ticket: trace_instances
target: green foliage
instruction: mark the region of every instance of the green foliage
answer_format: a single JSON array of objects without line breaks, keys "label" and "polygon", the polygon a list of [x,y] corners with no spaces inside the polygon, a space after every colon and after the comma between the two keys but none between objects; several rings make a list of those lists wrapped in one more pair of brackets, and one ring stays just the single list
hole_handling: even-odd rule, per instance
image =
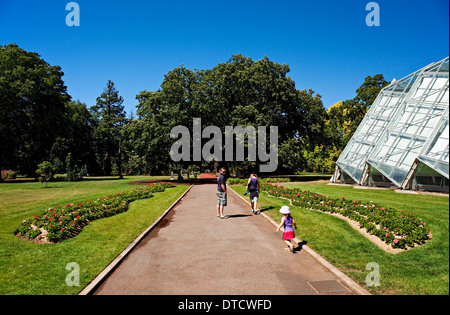
[{"label": "green foliage", "polygon": [[44,187],[48,188],[48,182],[55,170],[54,166],[49,162],[48,161],[44,161],[38,165],[38,169],[36,170],[36,174],[41,177],[39,178],[41,182],[45,182],[46,186]]},{"label": "green foliage", "polygon": [[374,76],[367,76],[364,82],[356,91],[357,95],[353,99],[339,102],[329,108],[326,114],[326,117],[322,123],[323,132],[320,136],[319,141],[311,141],[311,139],[306,140],[311,146],[304,149],[304,157],[307,162],[306,169],[312,171],[329,171],[334,169],[336,161],[360,124],[367,112],[369,108],[373,103],[381,90],[390,83],[385,81],[383,75],[378,74]]},{"label": "green foliage", "polygon": [[71,182],[75,181],[80,180],[79,173],[78,175],[76,171],[76,167],[74,164],[72,156],[72,153],[69,153],[66,158],[66,173],[67,171],[66,181],[70,181]]},{"label": "green foliage", "polygon": [[[279,126],[279,143],[283,144],[280,154],[283,158],[282,163],[288,167],[300,164],[302,158],[300,140],[305,137],[319,142],[322,122],[326,114],[320,97],[311,90],[298,91],[288,75],[290,70],[288,65],[274,63],[267,57],[257,61],[239,54],[231,57],[226,63],[222,63],[211,69],[193,71],[182,66],[176,68],[166,74],[160,89],[156,92],[142,91],[137,97],[139,119],[125,127],[129,149],[134,149],[137,154],[145,157],[150,172],[162,172],[171,162],[169,151],[173,141],[170,137],[170,132],[173,127],[180,125],[188,127],[192,133],[192,118],[201,117],[203,126],[213,125],[221,128],[223,135],[226,126],[252,126],[256,128],[260,126]],[[229,167],[245,169],[252,166],[247,162],[229,163]],[[181,168],[187,168],[190,162],[186,162]],[[296,154],[290,156],[293,150]]]},{"label": "green foliage", "polygon": [[6,175],[5,178],[8,179],[16,179],[17,177],[17,173],[13,171],[8,171],[7,173],[6,171]]},{"label": "green foliage", "polygon": [[0,152],[0,169],[12,169],[17,170],[24,174],[33,174],[36,163],[48,157],[52,146],[55,140],[64,128],[64,121],[60,118],[65,116],[66,112],[65,104],[70,101],[70,97],[67,93],[67,89],[62,79],[63,73],[59,66],[52,66],[40,58],[39,54],[25,51],[14,44],[0,46],[0,139],[2,139],[2,148]]},{"label": "green foliage", "polygon": [[[58,173],[69,172],[69,169],[75,172],[86,165],[96,173],[96,153],[93,136],[95,120],[87,108],[86,104],[77,101],[73,101],[66,104],[67,115],[60,118],[64,123],[65,127],[60,130],[60,133],[53,144],[50,153],[50,160],[54,165]],[[70,161],[70,168],[67,168],[67,156],[71,154]]]},{"label": "green foliage", "polygon": [[[62,80],[63,72],[59,66],[51,66],[36,53],[26,51],[13,44],[0,46],[0,138],[4,140],[0,156],[0,169],[12,169],[25,175],[34,173],[33,165],[45,159],[53,163],[56,172],[67,173],[67,180],[76,180],[78,171],[86,166],[91,175],[121,174],[125,165],[128,172],[161,174],[166,173],[172,168],[186,169],[192,162],[185,162],[175,166],[170,157],[169,150],[174,141],[170,136],[171,128],[180,125],[188,127],[192,133],[192,118],[201,117],[203,126],[218,126],[224,135],[225,126],[260,127],[279,126],[279,172],[297,173],[306,170],[327,171],[333,168],[336,160],[381,89],[388,84],[381,75],[368,76],[356,92],[355,98],[337,104],[326,111],[319,94],[310,89],[297,90],[294,81],[288,76],[290,69],[288,65],[274,62],[267,57],[256,61],[240,54],[234,55],[225,63],[221,63],[211,69],[191,70],[181,65],[166,74],[160,88],[156,91],[141,91],[137,96],[137,119],[126,119],[122,98],[111,80],[107,82],[106,87],[91,108],[78,101],[72,101]],[[248,173],[261,161],[244,161],[240,162],[228,162],[228,167]],[[198,161],[197,167],[206,167]]]},{"label": "green foliage", "polygon": [[121,164],[122,160],[121,151],[121,131],[126,122],[125,114],[123,103],[123,98],[119,96],[119,92],[112,81],[108,80],[107,85],[100,97],[98,97],[96,105],[90,108],[92,114],[95,119],[95,123],[93,136],[95,140],[97,153],[100,158],[99,163],[103,165],[103,173],[106,175],[112,175],[112,159],[116,161],[117,172],[121,174],[122,167]]}]

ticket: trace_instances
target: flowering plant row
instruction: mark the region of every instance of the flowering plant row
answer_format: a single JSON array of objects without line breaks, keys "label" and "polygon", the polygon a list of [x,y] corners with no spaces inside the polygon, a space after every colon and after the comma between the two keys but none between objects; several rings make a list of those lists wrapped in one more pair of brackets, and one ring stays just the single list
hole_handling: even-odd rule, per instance
[{"label": "flowering plant row", "polygon": [[75,236],[79,234],[84,226],[90,222],[101,218],[113,216],[128,210],[129,203],[139,199],[147,199],[153,197],[153,193],[158,192],[162,192],[167,188],[174,187],[174,184],[164,183],[156,183],[150,185],[137,188],[129,191],[107,195],[100,198],[95,201],[85,201],[78,203],[73,203],[46,209],[35,214],[33,218],[23,221],[20,227],[14,232],[17,236],[39,241],[44,242],[56,243]]},{"label": "flowering plant row", "polygon": [[395,248],[399,248],[414,247],[415,244],[422,244],[427,240],[430,231],[425,222],[410,212],[405,210],[400,211],[396,209],[381,206],[373,202],[369,202],[348,200],[344,197],[338,198],[332,198],[319,194],[299,189],[289,189],[282,186],[267,184],[263,184],[260,189],[266,192],[270,195],[276,197],[289,199],[293,205],[309,209],[313,209],[331,213],[337,213],[349,218],[359,223],[360,228],[365,228],[367,232],[378,237],[389,245]]}]

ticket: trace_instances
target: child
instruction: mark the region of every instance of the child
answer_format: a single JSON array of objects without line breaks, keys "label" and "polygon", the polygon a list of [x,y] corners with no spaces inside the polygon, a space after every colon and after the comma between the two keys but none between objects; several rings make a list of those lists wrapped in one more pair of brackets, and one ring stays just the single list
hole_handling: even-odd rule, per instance
[{"label": "child", "polygon": [[278,227],[276,231],[276,232],[280,232],[279,231],[284,224],[284,230],[283,239],[289,247],[285,249],[294,253],[294,246],[295,245],[290,242],[295,238],[294,230],[294,226],[297,230],[297,226],[295,221],[291,215],[290,214],[290,210],[288,206],[285,206],[281,207],[280,212],[284,215],[281,221],[281,223]]}]

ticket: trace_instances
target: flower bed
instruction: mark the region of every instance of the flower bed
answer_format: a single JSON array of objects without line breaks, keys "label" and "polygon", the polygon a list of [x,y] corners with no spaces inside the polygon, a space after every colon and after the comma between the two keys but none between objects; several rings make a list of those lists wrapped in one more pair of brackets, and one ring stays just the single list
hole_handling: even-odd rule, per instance
[{"label": "flower bed", "polygon": [[337,213],[349,218],[359,223],[360,228],[365,228],[368,233],[376,236],[394,248],[401,248],[403,249],[425,243],[429,238],[430,230],[422,219],[418,218],[411,212],[404,210],[399,210],[381,206],[372,202],[368,202],[347,200],[345,197],[337,198],[333,198],[312,192],[299,189],[289,189],[282,186],[267,184],[262,184],[261,190],[267,192],[269,195],[290,200],[291,204],[308,209],[312,209],[330,213]]},{"label": "flower bed", "polygon": [[93,221],[99,219],[112,216],[127,211],[130,203],[136,200],[152,198],[154,192],[162,192],[167,188],[174,187],[174,184],[164,183],[157,183],[146,186],[137,188],[130,191],[112,194],[100,198],[95,201],[86,201],[74,204],[74,203],[49,208],[43,211],[38,212],[33,218],[23,221],[20,227],[13,233],[20,237],[43,243],[56,243],[75,236],[79,234],[84,226]]}]

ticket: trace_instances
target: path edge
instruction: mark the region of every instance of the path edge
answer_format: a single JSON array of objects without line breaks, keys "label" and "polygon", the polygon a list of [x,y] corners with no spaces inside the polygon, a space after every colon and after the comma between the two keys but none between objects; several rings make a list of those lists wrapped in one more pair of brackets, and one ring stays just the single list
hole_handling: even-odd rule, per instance
[{"label": "path edge", "polygon": [[178,199],[157,218],[154,222],[133,241],[129,244],[127,248],[118,255],[114,260],[85,287],[78,295],[92,295],[106,279],[118,266],[139,243],[152,231],[162,220],[181,200],[191,190],[194,185],[191,185]]},{"label": "path edge", "polygon": [[[335,275],[336,277],[352,290],[360,295],[373,295],[359,284],[330,263],[324,258],[317,253],[307,245],[302,245],[302,250],[303,250],[322,265],[325,268]],[[276,227],[280,224],[276,223],[271,217],[269,217],[266,213],[261,212],[260,214],[272,224]],[[245,202],[251,206],[251,203],[247,199],[240,195],[230,187],[228,187],[231,191]],[[298,243],[302,242],[299,239],[295,238],[293,239]]]}]

